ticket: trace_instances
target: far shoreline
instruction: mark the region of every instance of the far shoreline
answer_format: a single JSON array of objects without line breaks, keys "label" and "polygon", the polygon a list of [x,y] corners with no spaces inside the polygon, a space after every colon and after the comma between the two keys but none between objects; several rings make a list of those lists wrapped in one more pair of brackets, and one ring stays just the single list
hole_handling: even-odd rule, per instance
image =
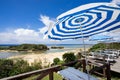
[{"label": "far shoreline", "polygon": [[[64,51],[60,51],[61,52],[65,51],[63,52],[70,50],[77,50],[75,49],[79,50],[78,49],[81,51],[84,51],[84,48],[68,48],[58,49],[60,48],[56,49],[51,48],[51,49],[47,50],[42,50],[34,51],[30,50],[24,51],[26,50],[21,51],[15,50],[0,50],[0,52],[9,52],[7,53],[11,52],[15,52],[18,53],[22,52],[31,53],[39,53],[43,52],[41,53],[48,52],[49,54],[49,51],[52,50],[56,50],[57,51],[56,52],[50,52],[51,53],[53,53],[60,52],[58,51],[57,50],[63,50]],[[91,48],[85,48],[85,51],[87,51]]]}]

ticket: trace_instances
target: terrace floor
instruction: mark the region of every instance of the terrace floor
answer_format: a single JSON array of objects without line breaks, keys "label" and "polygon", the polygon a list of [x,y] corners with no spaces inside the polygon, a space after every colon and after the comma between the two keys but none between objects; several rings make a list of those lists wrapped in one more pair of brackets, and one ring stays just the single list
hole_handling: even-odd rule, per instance
[{"label": "terrace floor", "polygon": [[120,73],[120,55],[119,58],[116,59],[116,63],[112,65],[111,66],[111,70],[116,72]]}]

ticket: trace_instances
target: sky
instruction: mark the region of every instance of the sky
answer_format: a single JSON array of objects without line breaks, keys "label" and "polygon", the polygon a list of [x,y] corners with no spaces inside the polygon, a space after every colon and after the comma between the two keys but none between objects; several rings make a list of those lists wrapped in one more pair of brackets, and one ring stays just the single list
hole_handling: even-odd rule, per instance
[{"label": "sky", "polygon": [[[15,44],[32,43],[41,44],[58,43],[65,43],[72,44],[70,43],[77,44],[81,44],[82,42],[83,41],[79,40],[59,41],[55,41],[47,40],[43,39],[43,34],[47,28],[49,26],[50,22],[55,22],[57,16],[69,10],[79,6],[82,5],[89,3],[104,2],[110,2],[120,4],[120,0],[84,0],[0,0],[0,44]],[[91,43],[93,42],[89,42],[87,43]],[[119,34],[120,33],[116,34],[119,35]],[[113,35],[112,33],[111,35]]]}]

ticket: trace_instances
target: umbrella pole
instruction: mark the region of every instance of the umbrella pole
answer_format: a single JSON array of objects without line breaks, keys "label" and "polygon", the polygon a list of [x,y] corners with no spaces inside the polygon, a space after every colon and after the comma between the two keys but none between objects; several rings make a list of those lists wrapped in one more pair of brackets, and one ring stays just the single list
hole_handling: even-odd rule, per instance
[{"label": "umbrella pole", "polygon": [[82,31],[82,28],[80,24],[80,27],[82,38],[84,48],[83,51],[84,49],[83,53],[85,54],[86,65],[87,63],[87,55],[85,51],[86,50],[85,47],[85,43],[83,35],[84,35]]},{"label": "umbrella pole", "polygon": [[84,37],[82,37],[83,45],[83,51],[84,49],[83,53],[85,54],[85,58],[87,61],[87,57],[85,44]]},{"label": "umbrella pole", "polygon": [[[82,35],[82,41],[83,41],[84,51],[83,52],[85,54],[86,67],[88,63],[88,60],[87,60],[87,53],[85,52],[86,51],[86,47],[85,46],[84,36],[83,35],[84,35],[82,31],[82,26],[80,25],[81,35]],[[89,75],[89,71],[87,70],[87,73],[88,73],[88,80],[90,80],[90,75]],[[87,68],[86,68],[87,69]]]}]

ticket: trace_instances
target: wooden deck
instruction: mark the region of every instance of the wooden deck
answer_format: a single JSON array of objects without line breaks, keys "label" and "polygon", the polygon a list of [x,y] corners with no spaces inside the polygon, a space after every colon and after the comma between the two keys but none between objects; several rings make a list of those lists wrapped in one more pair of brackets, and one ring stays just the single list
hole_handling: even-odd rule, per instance
[{"label": "wooden deck", "polygon": [[[120,73],[120,55],[119,58],[115,59],[116,62],[115,63],[111,63],[110,67],[111,67],[111,71],[117,72],[117,73]],[[95,65],[95,64],[100,64],[96,66],[102,65],[98,62],[98,63],[97,62],[94,62],[94,60],[91,60],[92,61],[92,63],[96,63],[94,64]],[[97,60],[103,60],[103,58],[102,57],[98,57],[96,58]],[[95,58],[94,58],[95,59]]]},{"label": "wooden deck", "polygon": [[[20,80],[30,77],[32,75],[33,76],[34,75],[38,75],[39,73],[39,76],[34,80],[40,80],[46,76],[49,75],[49,80],[54,80],[53,73],[53,72],[57,72],[60,71],[64,66],[64,68],[73,66],[74,65],[77,63],[80,63],[82,65],[77,68],[81,68],[81,69],[85,74],[87,70],[86,69],[86,63],[85,59],[82,59],[80,60],[73,61],[65,64],[49,67],[51,68],[42,69],[29,72],[17,75],[4,78],[0,79],[1,80]],[[93,60],[89,60],[91,61],[88,61],[88,63],[90,67],[88,67],[90,71],[89,70],[90,74],[95,73],[104,77],[108,80],[111,80],[110,69],[110,64],[108,63],[102,63],[94,62]],[[102,69],[103,71],[103,73],[101,73],[97,72],[98,69]],[[100,66],[96,68],[94,66]]]},{"label": "wooden deck", "polygon": [[116,58],[116,63],[112,65],[111,66],[111,70],[116,72],[120,73],[120,56],[117,60]]}]

